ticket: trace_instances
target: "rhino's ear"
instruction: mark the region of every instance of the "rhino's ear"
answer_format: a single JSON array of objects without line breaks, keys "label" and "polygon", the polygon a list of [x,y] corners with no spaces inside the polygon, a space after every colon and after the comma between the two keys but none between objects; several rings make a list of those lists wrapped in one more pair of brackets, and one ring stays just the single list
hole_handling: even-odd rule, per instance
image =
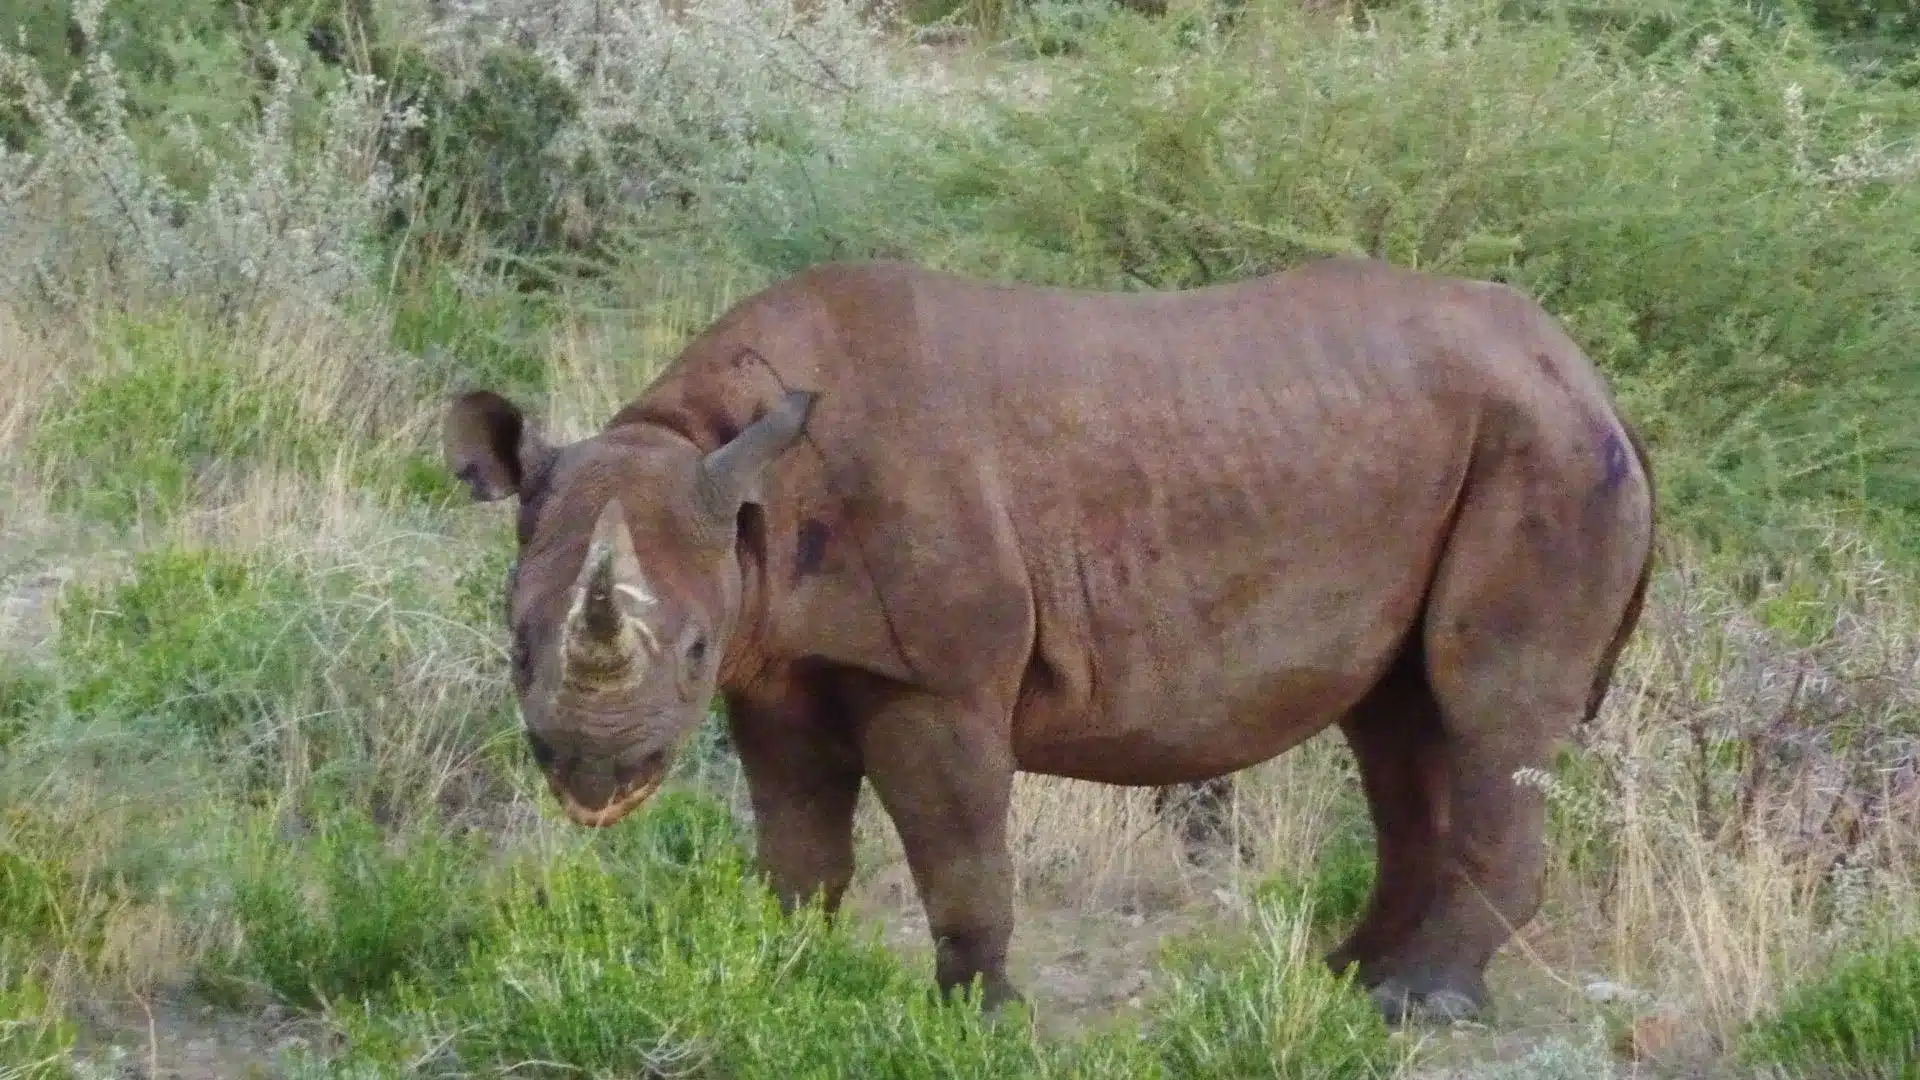
[{"label": "rhino's ear", "polygon": [[475,501],[492,501],[521,493],[524,480],[553,450],[528,423],[520,407],[493,391],[480,390],[462,393],[451,400],[443,424],[443,446],[447,467],[466,484]]},{"label": "rhino's ear", "polygon": [[805,430],[817,397],[812,391],[788,391],[765,415],[751,424],[735,438],[704,456],[700,466],[700,490],[707,507],[719,523],[730,529],[742,505],[762,500],[761,484],[766,468],[798,440]]}]

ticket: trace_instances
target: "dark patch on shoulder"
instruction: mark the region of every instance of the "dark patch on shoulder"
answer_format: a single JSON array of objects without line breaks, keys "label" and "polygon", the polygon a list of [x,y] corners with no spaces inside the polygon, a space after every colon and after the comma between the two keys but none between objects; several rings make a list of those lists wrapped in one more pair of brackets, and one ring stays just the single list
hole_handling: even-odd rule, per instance
[{"label": "dark patch on shoulder", "polygon": [[801,524],[797,534],[793,573],[794,583],[819,572],[823,564],[827,545],[831,537],[831,528],[824,522],[815,518],[807,518]]}]

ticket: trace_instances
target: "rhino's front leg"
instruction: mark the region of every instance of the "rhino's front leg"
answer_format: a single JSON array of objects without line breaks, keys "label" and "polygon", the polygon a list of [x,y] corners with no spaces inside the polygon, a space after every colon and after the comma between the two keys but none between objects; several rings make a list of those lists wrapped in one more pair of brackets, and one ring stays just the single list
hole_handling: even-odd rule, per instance
[{"label": "rhino's front leg", "polygon": [[843,729],[832,728],[810,699],[798,695],[756,702],[728,700],[729,729],[744,772],[755,817],[757,860],[784,909],[790,911],[822,893],[827,913],[835,913],[854,873],[854,817],[862,776],[858,747]]},{"label": "rhino's front leg", "polygon": [[963,704],[925,694],[894,691],[862,712],[861,746],[867,774],[900,835],[936,948],[936,983],[947,994],[981,979],[982,1005],[990,1013],[1021,997],[1006,975],[1006,960],[1014,923],[1012,862],[1007,841],[1007,823],[1014,770],[1005,717],[991,707]]}]

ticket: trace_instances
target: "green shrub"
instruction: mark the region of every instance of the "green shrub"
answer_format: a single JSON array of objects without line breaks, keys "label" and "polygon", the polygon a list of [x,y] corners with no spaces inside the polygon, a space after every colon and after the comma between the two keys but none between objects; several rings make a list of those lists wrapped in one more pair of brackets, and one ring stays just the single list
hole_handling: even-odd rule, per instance
[{"label": "green shrub", "polygon": [[[347,42],[371,27],[369,0],[267,0],[251,3],[206,4],[190,0],[109,0],[101,6],[99,24],[89,28],[79,23],[80,6],[69,0],[19,0],[10,7],[1,48],[19,51],[36,66],[48,86],[82,117],[91,114],[97,101],[97,88],[84,80],[72,82],[94,52],[110,58],[126,89],[129,134],[164,176],[201,193],[211,178],[200,152],[207,149],[232,161],[244,150],[234,136],[259,109],[274,71],[269,48],[298,61],[314,42]],[[340,83],[311,61],[291,117],[298,128],[309,130],[320,119],[324,95]],[[9,96],[0,95],[0,145],[28,146],[43,132]],[[171,129],[190,123],[195,131],[193,143],[182,142]]]},{"label": "green shrub", "polygon": [[1350,975],[1335,976],[1307,947],[1307,928],[1280,903],[1264,899],[1257,908],[1258,926],[1251,951],[1244,942],[1190,941],[1168,949],[1169,985],[1147,1038],[1168,1077],[1271,1077],[1275,1080],[1384,1080],[1395,1075],[1399,1056],[1378,1009],[1352,985]]},{"label": "green shrub", "polygon": [[1784,1065],[1801,1077],[1857,1077],[1863,1080],[1913,1080],[1920,1077],[1920,937],[1907,936],[1851,951],[1829,970],[1793,988],[1771,1015],[1758,1020],[1745,1032],[1740,1050],[1749,1062]]},{"label": "green shrub", "polygon": [[739,828],[710,796],[676,791],[616,830],[588,835],[568,831],[546,856],[517,858],[487,895],[491,906],[458,970],[421,968],[401,983],[391,1002],[341,1012],[354,1052],[327,1065],[328,1076],[364,1075],[404,1061],[483,1074],[512,1064],[534,1076],[663,1074],[748,1080],[847,1076],[1020,1078],[1071,1077],[1161,1080],[1202,1074],[1337,1080],[1390,1076],[1392,1052],[1384,1023],[1365,998],[1305,956],[1300,930],[1263,905],[1262,937],[1250,960],[1243,943],[1199,942],[1175,952],[1175,982],[1144,1039],[1127,1023],[1070,1040],[1036,1040],[1018,1008],[990,1024],[969,1003],[940,1001],[925,971],[908,969],[871,934],[845,922],[831,927],[814,906],[786,916],[752,873]]},{"label": "green shrub", "polygon": [[[1032,1047],[1015,1037],[989,1032],[959,1010],[945,1010],[929,1001],[922,976],[909,975],[878,942],[858,942],[826,929],[816,909],[786,921],[769,893],[749,886],[743,853],[712,848],[704,860],[680,864],[577,854],[517,879],[458,992],[426,1008],[453,1008],[466,1035],[461,1058],[497,1064],[537,1060],[599,1072],[646,1069],[692,1056],[712,1073],[741,1079],[849,1075],[911,1075],[908,1064],[940,1061],[974,1075],[1016,1075],[1029,1071]],[[686,825],[675,815],[649,816],[639,824],[647,831]],[[993,1071],[966,1067],[983,1058],[1005,1061]],[[672,843],[662,835],[647,845]]]},{"label": "green shrub", "polygon": [[394,207],[385,221],[386,236],[410,265],[429,268],[434,260],[466,255],[477,246],[482,255],[506,257],[511,275],[528,284],[551,283],[550,269],[539,269],[528,259],[581,246],[563,196],[574,179],[555,142],[579,116],[580,106],[572,90],[533,55],[510,46],[497,46],[484,53],[470,79],[456,81],[423,51],[408,45],[380,51],[374,67],[390,84],[397,99],[418,110],[425,123],[397,135],[387,156],[397,173],[419,183],[411,201]]},{"label": "green shrub", "polygon": [[390,840],[365,814],[350,808],[325,815],[311,835],[291,844],[277,835],[271,823],[257,822],[244,836],[232,867],[233,918],[239,934],[239,945],[205,973],[208,982],[235,976],[257,978],[282,999],[301,1006],[364,1001],[389,992],[397,978],[451,971],[462,958],[481,906],[485,841],[475,833],[455,839],[432,827],[418,828]]},{"label": "green shrub", "polygon": [[1260,884],[1254,891],[1255,904],[1273,904],[1295,917],[1306,918],[1314,929],[1349,925],[1361,915],[1372,892],[1376,871],[1375,843],[1369,819],[1362,807],[1357,814],[1347,815],[1330,833],[1316,852],[1314,869],[1304,877],[1285,872]]},{"label": "green shrub", "polygon": [[745,853],[749,840],[746,830],[720,802],[710,796],[691,790],[665,790],[648,803],[642,827],[619,833],[605,841],[604,851],[618,861],[645,865],[685,869],[711,859],[725,860]]},{"label": "green shrub", "polygon": [[740,836],[724,809],[705,796],[674,792],[619,829],[583,839],[573,832],[550,858],[520,861],[511,869],[465,965],[448,978],[415,977],[398,996],[405,1014],[369,1009],[351,1023],[361,1061],[416,1058],[424,1050],[483,1072],[517,1063],[534,1075],[630,1075],[668,1067],[736,1079],[853,1076],[1036,1076],[1045,1053],[1014,1025],[988,1026],[973,1009],[937,1002],[924,973],[908,972],[881,943],[846,927],[829,928],[816,906],[785,919],[772,896],[754,882]]},{"label": "green shrub", "polygon": [[19,739],[57,707],[59,695],[58,685],[53,675],[41,667],[0,654],[0,753]]},{"label": "green shrub", "polygon": [[75,1026],[53,1008],[43,987],[33,979],[15,976],[0,956],[0,1076],[10,1080],[67,1080],[74,1075],[70,1059],[77,1037]]},{"label": "green shrub", "polygon": [[170,515],[188,502],[209,470],[237,468],[276,455],[312,463],[329,449],[322,434],[305,426],[291,395],[274,393],[270,384],[246,376],[216,331],[177,312],[147,321],[110,320],[103,336],[107,362],[43,415],[31,447],[39,465],[49,473],[58,505],[116,524],[129,524],[146,513]]},{"label": "green shrub", "polygon": [[213,747],[236,738],[305,697],[330,664],[326,655],[326,592],[343,584],[305,575],[296,568],[218,552],[164,549],[136,556],[129,579],[119,584],[76,587],[63,596],[58,651],[64,666],[75,676],[67,704],[76,717],[92,721],[115,719]]},{"label": "green shrub", "polygon": [[1890,70],[1901,84],[1911,88],[1920,86],[1920,8],[1907,0],[1798,0],[1808,23],[1834,41],[1840,55],[1861,66]]},{"label": "green shrub", "polygon": [[103,329],[104,362],[55,399],[38,423],[29,451],[48,478],[56,506],[120,526],[176,515],[208,486],[234,482],[250,469],[271,465],[319,478],[345,456],[352,479],[369,488],[428,504],[444,502],[456,492],[436,451],[379,443],[369,423],[344,418],[355,406],[338,393],[362,394],[367,389],[349,376],[341,380],[343,391],[308,390],[309,371],[271,369],[246,353],[253,346],[199,317],[177,310],[145,317],[108,319]]},{"label": "green shrub", "polygon": [[[1085,60],[1053,71],[1044,97],[1013,96],[978,126],[927,119],[935,130],[808,194],[822,204],[779,234],[804,237],[816,219],[851,251],[885,242],[943,265],[1072,285],[1178,287],[1233,280],[1331,253],[1362,253],[1437,271],[1508,281],[1542,300],[1598,360],[1659,458],[1666,519],[1716,544],[1749,549],[1780,543],[1808,507],[1891,514],[1912,541],[1920,530],[1920,389],[1905,344],[1920,335],[1920,259],[1906,239],[1920,214],[1920,186],[1899,180],[1900,141],[1920,124],[1920,97],[1857,81],[1795,38],[1734,20],[1716,29],[1719,52],[1678,49],[1641,61],[1561,20],[1501,21],[1490,5],[1399,4],[1374,13],[1374,30],[1333,29],[1284,2],[1261,2],[1228,31],[1184,37],[1171,22],[1118,17],[1091,31]],[[894,195],[885,214],[855,212],[876,191],[926,192],[921,202]]]},{"label": "green shrub", "polygon": [[226,778],[253,790],[290,783],[373,806],[386,799],[396,807],[430,805],[454,760],[468,771],[486,766],[469,755],[500,726],[502,701],[496,672],[481,663],[487,643],[442,613],[452,606],[428,585],[424,568],[404,558],[335,564],[297,557],[161,549],[136,555],[125,581],[71,587],[63,597],[56,651],[66,679],[67,765],[187,759],[198,767],[235,768]]}]

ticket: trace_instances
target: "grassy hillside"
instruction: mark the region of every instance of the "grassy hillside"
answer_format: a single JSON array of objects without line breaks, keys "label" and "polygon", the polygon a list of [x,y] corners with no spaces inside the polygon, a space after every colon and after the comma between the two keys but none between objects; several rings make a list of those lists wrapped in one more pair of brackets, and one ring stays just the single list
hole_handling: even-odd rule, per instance
[{"label": "grassy hillside", "polygon": [[[1894,0],[1171,0],[1164,10],[1092,0],[866,5],[695,0],[667,9],[558,0],[182,3],[177,0],[30,0],[0,30],[0,740],[0,1080],[109,1076],[1302,1077],[1920,1076],[1920,367],[1920,24]],[[565,438],[590,432],[727,303],[821,258],[892,254],[1008,280],[1156,289],[1230,279],[1344,251],[1513,283],[1542,298],[1599,361],[1654,450],[1665,509],[1660,577],[1601,718],[1545,777],[1554,823],[1548,908],[1496,963],[1491,1025],[1393,1034],[1315,959],[1356,917],[1374,871],[1363,804],[1337,734],[1241,775],[1227,842],[1192,859],[1147,792],[1021,777],[1015,814],[1021,916],[1013,963],[1035,1015],[996,1025],[928,999],[930,949],[896,837],[869,799],[850,921],[782,920],[750,876],[744,788],[715,726],[653,809],[604,835],[558,818],[516,731],[499,610],[511,511],[467,504],[438,462],[439,406],[448,390],[481,384],[516,392]]]}]

